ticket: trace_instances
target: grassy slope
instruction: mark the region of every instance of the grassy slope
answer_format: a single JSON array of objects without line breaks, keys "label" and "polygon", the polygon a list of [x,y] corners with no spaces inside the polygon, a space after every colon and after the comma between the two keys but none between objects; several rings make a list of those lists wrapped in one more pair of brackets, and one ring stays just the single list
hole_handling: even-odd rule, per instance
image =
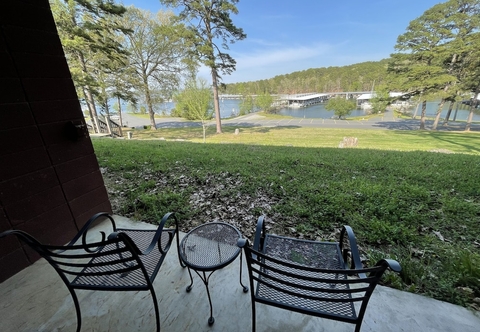
[{"label": "grassy slope", "polygon": [[[246,236],[251,236],[257,216],[265,213],[275,233],[315,239],[336,239],[338,229],[344,224],[352,225],[368,265],[384,257],[396,258],[403,266],[401,277],[389,275],[384,279],[387,284],[462,305],[473,304],[473,297],[480,297],[480,195],[478,134],[407,131],[395,131],[292,128],[260,128],[242,129],[240,135],[233,135],[234,128],[223,127],[227,133],[220,135],[210,133],[207,142],[236,144],[203,144],[152,140],[148,141],[93,140],[100,166],[106,169],[104,176],[112,199],[117,200],[116,213],[154,222],[166,211],[179,211],[185,229],[205,220],[216,218],[236,224]],[[201,139],[201,129],[168,129],[154,134],[168,138]],[[358,136],[360,149],[335,149],[343,136]],[[448,150],[456,154],[431,153],[427,150]],[[147,131],[134,133],[135,137],[150,135]]]},{"label": "grassy slope", "polygon": [[[230,126],[223,126],[223,135],[217,135],[213,126],[207,128],[207,143],[228,143],[251,144],[273,146],[318,147],[338,147],[339,142],[345,137],[357,137],[359,141],[358,148],[371,149],[380,149],[406,151],[420,150],[424,151],[435,150],[446,150],[458,153],[480,154],[479,134],[472,132],[448,132],[426,131],[398,131],[328,128],[286,127],[247,127],[239,129],[240,135],[233,134],[238,127]],[[186,128],[176,128],[160,129],[156,131],[144,130],[133,130],[133,138],[144,139],[153,139],[162,137],[168,140],[177,139],[184,139],[194,142],[202,142],[202,128],[184,127]]]}]

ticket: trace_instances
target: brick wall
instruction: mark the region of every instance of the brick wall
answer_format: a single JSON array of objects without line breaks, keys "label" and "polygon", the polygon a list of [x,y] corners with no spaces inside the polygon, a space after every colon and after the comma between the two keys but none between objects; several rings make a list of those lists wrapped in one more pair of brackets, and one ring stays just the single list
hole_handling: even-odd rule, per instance
[{"label": "brick wall", "polygon": [[[102,211],[111,212],[111,207],[88,132],[73,140],[66,135],[67,122],[72,122],[77,125],[85,125],[84,119],[47,0],[16,0],[2,2],[0,13],[0,232],[10,229],[21,229],[36,237],[40,242],[52,244],[63,244],[68,242],[92,214]],[[38,256],[12,236],[0,240],[0,282],[37,260]]]}]

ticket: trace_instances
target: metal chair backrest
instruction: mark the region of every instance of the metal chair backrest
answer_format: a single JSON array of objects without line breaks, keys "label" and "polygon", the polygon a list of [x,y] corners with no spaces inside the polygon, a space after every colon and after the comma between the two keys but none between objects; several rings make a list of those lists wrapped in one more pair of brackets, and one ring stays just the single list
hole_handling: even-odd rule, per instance
[{"label": "metal chair backrest", "polygon": [[[381,264],[370,268],[358,269],[329,269],[315,268],[278,259],[255,250],[248,246],[244,246],[250,279],[257,282],[257,292],[252,292],[252,301],[263,303],[302,313],[351,323],[355,323],[363,318],[363,314],[372,293],[388,265]],[[359,278],[355,276],[362,273],[368,274],[367,278]],[[356,302],[359,308],[355,309]]]}]

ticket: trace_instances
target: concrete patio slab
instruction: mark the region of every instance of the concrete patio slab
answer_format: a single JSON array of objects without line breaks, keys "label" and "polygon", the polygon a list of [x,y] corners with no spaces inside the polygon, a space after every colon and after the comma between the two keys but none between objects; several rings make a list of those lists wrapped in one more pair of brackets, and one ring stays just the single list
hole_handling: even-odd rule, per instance
[{"label": "concrete patio slab", "polygon": [[[205,286],[194,273],[194,287],[189,294],[185,290],[190,281],[188,271],[179,266],[176,248],[172,247],[153,285],[160,305],[161,331],[192,331],[196,332],[251,331],[251,312],[250,293],[243,293],[239,280],[239,258],[224,269],[214,272],[210,279],[210,287],[214,310],[215,323],[208,327],[209,307]],[[76,331],[76,316],[73,302],[66,287],[56,273],[45,260],[40,260],[0,285],[0,331]],[[413,331],[480,332],[480,315],[464,308],[418,295],[379,286],[372,295],[362,326],[362,332]],[[77,291],[82,312],[82,331],[155,331],[155,320],[152,299],[149,292],[131,292]],[[257,332],[295,331],[354,331],[353,325],[299,314],[280,309],[257,304]],[[156,228],[152,225],[133,221],[115,215],[117,226],[123,228]],[[109,224],[103,223],[90,230],[89,239],[97,237],[100,230],[109,231]],[[243,282],[248,284],[245,261],[244,263]]]}]

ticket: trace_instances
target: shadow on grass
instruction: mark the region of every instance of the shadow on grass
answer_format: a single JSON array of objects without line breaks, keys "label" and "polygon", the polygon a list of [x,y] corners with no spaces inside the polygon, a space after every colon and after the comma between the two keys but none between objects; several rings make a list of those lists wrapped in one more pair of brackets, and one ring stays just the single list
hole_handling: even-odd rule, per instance
[{"label": "shadow on grass", "polygon": [[301,128],[303,127],[294,125],[276,126],[265,126],[246,124],[245,126],[243,125],[236,124],[234,125],[222,127],[224,133],[234,133],[236,129],[242,130],[240,129],[244,128],[242,129],[248,128],[249,133],[266,133],[277,130],[284,129],[295,129]]},{"label": "shadow on grass", "polygon": [[[480,146],[471,144],[472,140],[472,133],[466,132],[462,132],[428,131],[417,131],[419,130],[411,132],[407,131],[399,132],[398,135],[408,136],[423,137],[433,139],[450,144],[454,146],[458,146],[470,152],[480,154]],[[477,135],[477,133],[473,133],[473,135]]]},{"label": "shadow on grass", "polygon": [[[189,121],[191,122],[164,122],[157,125],[157,130],[143,129],[138,128],[130,130],[132,132],[135,139],[178,139],[180,138],[185,140],[198,139],[203,137],[203,128],[200,122]],[[236,130],[245,131],[249,134],[264,134],[273,131],[283,129],[297,129],[302,127],[293,125],[287,126],[267,126],[244,122],[246,123],[224,124],[222,126],[222,130],[223,134],[234,134]],[[206,139],[217,136],[215,124],[208,124],[206,130]]]},{"label": "shadow on grass", "polygon": [[[420,126],[420,120],[416,119],[402,119],[397,121],[389,121],[377,122],[372,126],[375,127],[387,129],[392,130],[419,130]],[[462,132],[465,130],[466,122],[450,122],[447,127],[439,123],[435,132],[446,132],[444,131],[451,132],[453,131],[458,132]],[[470,131],[475,132],[480,132],[480,123],[472,123]],[[434,121],[432,120],[425,120],[425,129],[430,130],[433,125]]]}]

